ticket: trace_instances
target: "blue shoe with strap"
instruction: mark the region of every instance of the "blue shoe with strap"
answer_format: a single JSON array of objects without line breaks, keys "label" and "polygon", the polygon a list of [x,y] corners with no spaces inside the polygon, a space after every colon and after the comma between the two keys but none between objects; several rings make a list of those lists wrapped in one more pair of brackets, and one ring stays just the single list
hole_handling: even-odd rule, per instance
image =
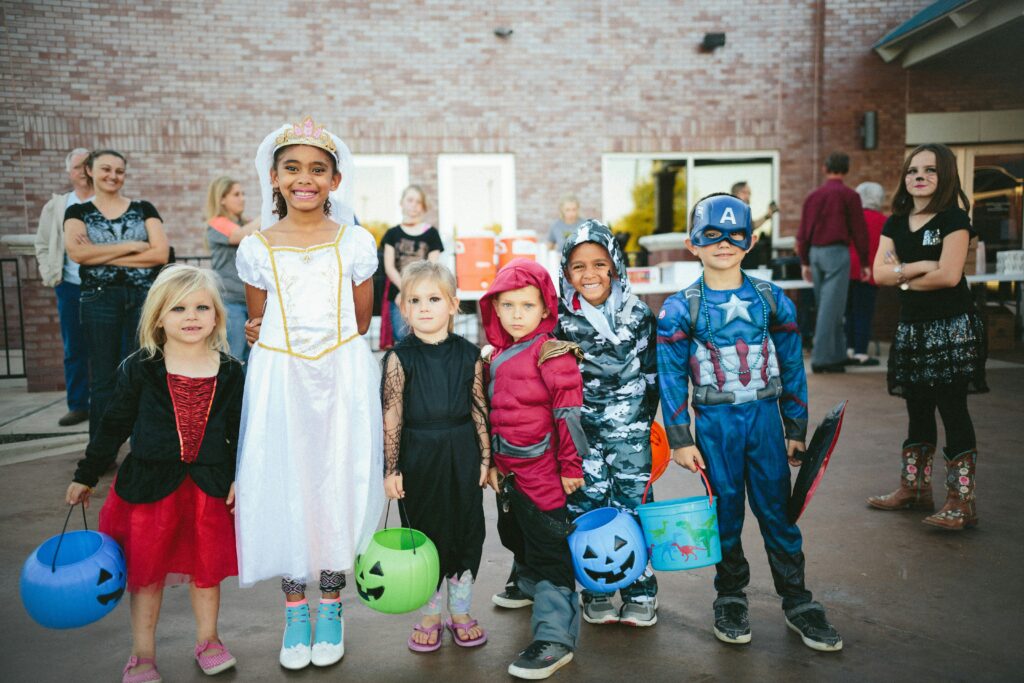
[{"label": "blue shoe with strap", "polygon": [[314,640],[311,657],[312,663],[317,666],[330,666],[339,661],[344,655],[343,635],[344,629],[342,604],[340,599],[326,601],[322,600],[319,604]]},{"label": "blue shoe with strap", "polygon": [[311,663],[311,629],[308,603],[304,601],[299,604],[286,607],[285,615],[286,623],[279,658],[280,665],[286,669],[295,670],[304,668]]}]

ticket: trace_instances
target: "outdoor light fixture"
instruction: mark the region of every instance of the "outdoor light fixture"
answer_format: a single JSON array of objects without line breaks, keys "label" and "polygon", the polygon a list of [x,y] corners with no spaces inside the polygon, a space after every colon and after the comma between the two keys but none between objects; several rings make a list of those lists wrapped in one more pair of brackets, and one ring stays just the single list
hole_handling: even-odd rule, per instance
[{"label": "outdoor light fixture", "polygon": [[725,45],[726,41],[726,33],[706,33],[700,46],[702,51],[707,52],[712,52],[716,49]]},{"label": "outdoor light fixture", "polygon": [[877,148],[877,111],[868,111],[863,114],[862,124],[860,130],[862,144],[862,148],[866,150],[873,150]]},{"label": "outdoor light fixture", "polygon": [[513,30],[511,27],[503,26],[499,26],[493,30],[494,35],[500,38],[505,39],[509,38],[513,34]]}]

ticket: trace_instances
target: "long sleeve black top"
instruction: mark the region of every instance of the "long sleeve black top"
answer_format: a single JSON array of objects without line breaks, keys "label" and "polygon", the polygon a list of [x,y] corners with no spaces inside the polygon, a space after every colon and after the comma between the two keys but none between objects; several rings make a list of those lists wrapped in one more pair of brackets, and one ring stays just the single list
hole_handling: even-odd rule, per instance
[{"label": "long sleeve black top", "polygon": [[143,350],[128,356],[118,369],[116,390],[96,432],[86,450],[86,457],[79,461],[73,481],[93,487],[116,458],[120,446],[131,436],[131,452],[120,466],[114,486],[117,494],[129,503],[145,503],[157,501],[172,493],[189,475],[201,490],[214,497],[225,498],[234,479],[244,379],[241,363],[223,353],[203,440],[196,458],[191,464],[183,461],[173,405],[167,382],[167,370],[162,357],[148,358]]}]

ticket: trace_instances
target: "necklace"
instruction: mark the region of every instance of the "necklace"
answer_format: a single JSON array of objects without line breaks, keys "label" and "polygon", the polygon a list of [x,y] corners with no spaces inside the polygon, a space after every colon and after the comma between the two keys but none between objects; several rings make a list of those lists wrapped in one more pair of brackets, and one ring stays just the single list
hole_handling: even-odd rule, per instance
[{"label": "necklace", "polygon": [[766,359],[766,354],[764,353],[765,341],[768,337],[769,312],[767,303],[764,297],[745,272],[741,271],[744,280],[749,283],[757,295],[761,305],[763,317],[763,322],[757,355],[747,370],[732,366],[724,360],[721,351],[715,341],[715,331],[712,325],[708,307],[703,273],[699,279],[701,303],[708,331],[708,338],[706,344],[717,359],[720,365],[728,372],[740,375],[751,375],[753,371],[759,369]]}]

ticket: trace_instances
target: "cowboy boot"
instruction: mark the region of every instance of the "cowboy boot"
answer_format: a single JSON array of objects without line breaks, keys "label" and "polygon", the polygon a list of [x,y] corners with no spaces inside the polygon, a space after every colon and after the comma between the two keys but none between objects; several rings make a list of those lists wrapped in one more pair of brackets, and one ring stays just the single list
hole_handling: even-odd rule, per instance
[{"label": "cowboy boot", "polygon": [[960,530],[978,525],[975,496],[977,451],[972,449],[963,452],[951,459],[947,458],[946,466],[947,474],[946,478],[947,498],[941,510],[922,521],[927,524],[949,530]]},{"label": "cowboy boot", "polygon": [[867,503],[874,508],[885,510],[920,509],[933,510],[934,506],[931,484],[932,459],[935,449],[933,445],[925,443],[905,443],[902,452],[902,465],[899,489],[884,495],[868,497]]}]

